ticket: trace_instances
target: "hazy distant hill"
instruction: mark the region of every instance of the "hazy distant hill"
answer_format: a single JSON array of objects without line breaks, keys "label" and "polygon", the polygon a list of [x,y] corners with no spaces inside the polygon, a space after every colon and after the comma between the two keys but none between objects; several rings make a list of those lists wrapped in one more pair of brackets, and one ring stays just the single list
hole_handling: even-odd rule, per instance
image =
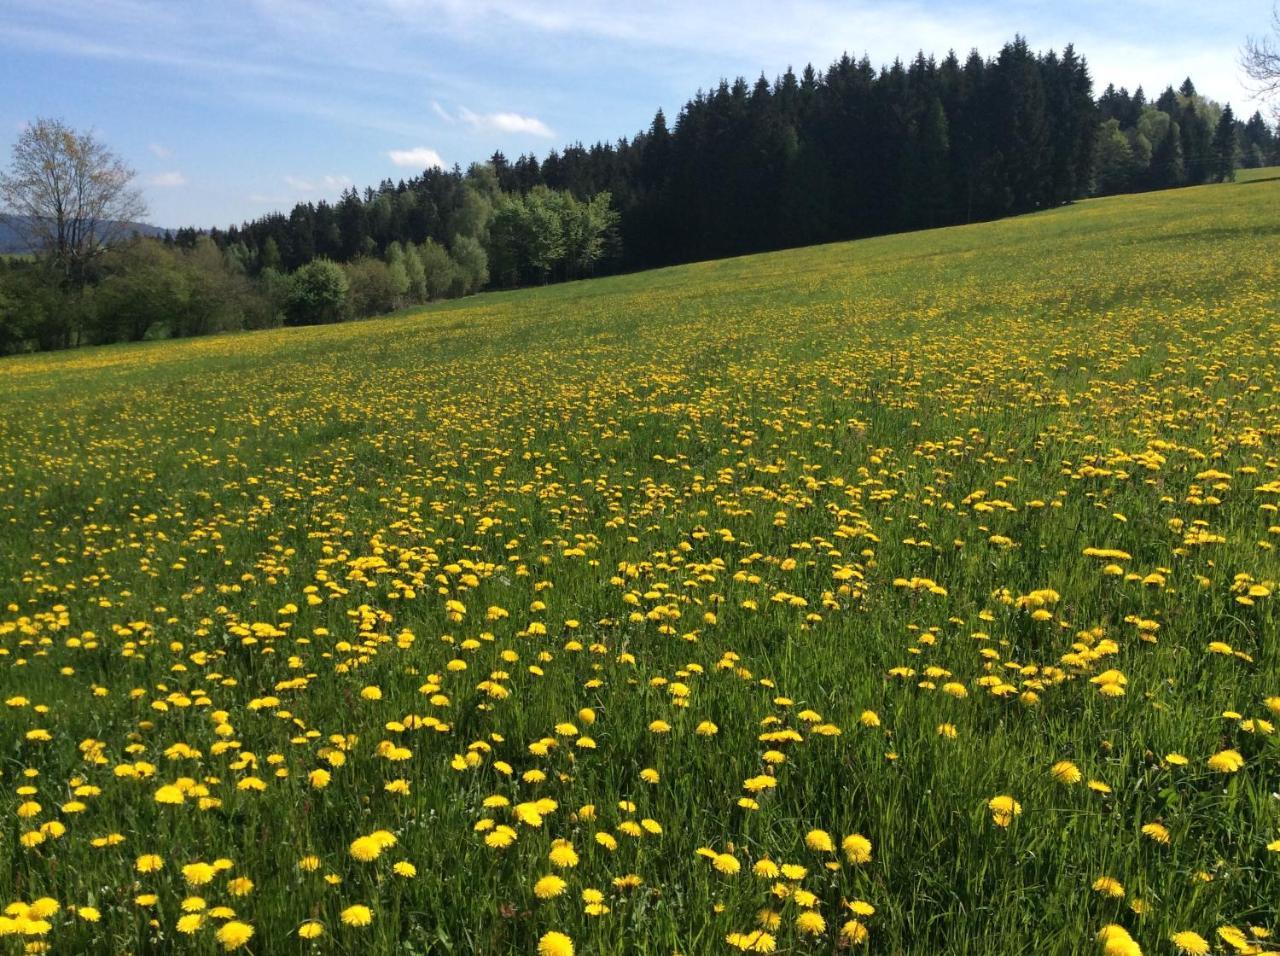
[{"label": "hazy distant hill", "polygon": [[[0,213],[0,254],[16,254],[34,251],[34,244],[29,236],[28,217]],[[128,229],[146,236],[162,237],[165,233],[166,229],[143,223],[128,223]]]}]

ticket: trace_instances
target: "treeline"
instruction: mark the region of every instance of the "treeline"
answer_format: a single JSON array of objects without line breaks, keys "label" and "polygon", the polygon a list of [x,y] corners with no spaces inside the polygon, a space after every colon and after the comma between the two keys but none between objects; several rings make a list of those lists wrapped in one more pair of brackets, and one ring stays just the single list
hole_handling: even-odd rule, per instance
[{"label": "treeline", "polygon": [[1170,86],[1151,104],[1140,86],[1131,96],[1126,89],[1108,86],[1098,101],[1100,129],[1095,168],[1095,193],[1104,194],[1167,188],[1231,179],[1237,166],[1256,168],[1279,161],[1276,136],[1258,111],[1244,122],[1237,119],[1229,105],[1224,107],[1200,95],[1189,77],[1176,91]]},{"label": "treeline", "polygon": [[358,208],[366,231],[346,230],[362,239],[354,249],[343,246],[341,221],[325,203],[310,209],[326,241],[304,247],[296,241],[304,232],[280,227],[281,217],[268,217],[239,231],[205,234],[185,229],[162,240],[137,236],[115,244],[88,262],[74,283],[54,263],[54,255],[0,259],[0,354],[294,325],[340,322],[431,301],[462,296],[493,286],[541,282],[586,276],[617,249],[617,216],[606,193],[581,202],[570,194],[541,187],[524,194],[503,194],[490,168],[476,165],[467,176],[429,172],[423,179],[441,187],[449,200],[433,207],[418,242],[412,230],[402,239],[379,216],[397,207],[394,190],[363,199],[350,190],[335,209],[348,217]]},{"label": "treeline", "polygon": [[[993,57],[948,55],[940,61],[923,55],[876,70],[867,59],[843,57],[821,73],[810,66],[772,80],[725,82],[687,102],[671,125],[660,109],[649,128],[630,139],[553,151],[541,160],[530,154],[510,160],[500,152],[468,172],[435,170],[358,195],[349,191],[337,205],[302,203],[288,216],[270,216],[214,235],[220,244],[261,249],[265,236],[272,236],[289,266],[321,254],[339,261],[384,250],[390,242],[449,237],[454,217],[466,216],[466,183],[492,176],[500,193],[523,197],[545,188],[586,202],[607,192],[619,214],[621,241],[596,259],[593,270],[633,269],[912,229],[998,218],[1104,193],[1185,185],[1230,177],[1235,166],[1278,162],[1275,135],[1258,113],[1242,124],[1224,108],[1197,94],[1190,80],[1153,104],[1112,87],[1096,102],[1087,63],[1073,48],[1038,54],[1018,37]],[[494,282],[505,285],[572,277],[579,271],[493,269]]]},{"label": "treeline", "polygon": [[336,202],[309,202],[228,229],[182,230],[159,241],[135,240],[75,271],[82,281],[69,285],[43,255],[0,270],[0,350],[18,350],[279,325],[339,321],[492,287],[511,287],[779,248],[1002,217],[1106,193],[1175,187],[1231,178],[1236,167],[1280,163],[1278,136],[1257,113],[1245,122],[1197,92],[1190,79],[1149,104],[1143,92],[1108,87],[1096,102],[1087,62],[1071,48],[1037,54],[1019,37],[991,57],[917,57],[882,68],[844,56],[820,74],[812,66],[769,80],[724,82],[687,102],[671,125],[660,109],[648,129],[629,139],[508,159],[500,152],[466,170],[432,168],[415,177],[343,194]]},{"label": "treeline", "polygon": [[[345,190],[338,202],[299,203],[288,216],[276,212],[238,227],[211,231],[207,234],[251,275],[268,268],[290,272],[318,257],[342,263],[385,257],[394,245],[421,247],[433,264],[448,269],[430,249],[445,249],[464,273],[477,256],[475,245],[481,246],[493,285],[505,286],[587,277],[617,256],[620,245],[617,229],[619,218],[607,189],[580,196],[566,189],[534,184],[526,188],[503,188],[493,165],[474,163],[466,173],[433,168],[416,177],[394,183],[386,179],[377,189]],[[173,243],[190,248],[202,233],[190,228],[175,233]]]}]

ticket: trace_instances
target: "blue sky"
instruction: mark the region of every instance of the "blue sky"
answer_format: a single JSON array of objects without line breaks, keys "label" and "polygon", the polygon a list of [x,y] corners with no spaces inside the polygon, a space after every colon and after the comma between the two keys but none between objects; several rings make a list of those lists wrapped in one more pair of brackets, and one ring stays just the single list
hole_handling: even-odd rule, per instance
[{"label": "blue sky", "polygon": [[977,47],[987,55],[1018,31],[1038,50],[1074,42],[1089,60],[1098,90],[1110,81],[1155,92],[1190,73],[1201,91],[1247,114],[1257,107],[1240,81],[1236,52],[1247,34],[1266,30],[1271,0],[1038,3],[1026,1],[925,3],[896,0],[652,0],[648,2],[478,0],[0,0],[0,154],[4,159],[26,119],[56,116],[77,127],[92,127],[139,172],[154,222],[165,226],[229,224],[306,199],[335,198],[347,184],[365,185],[418,172],[435,158],[449,165],[483,159],[499,148],[510,156],[578,141],[612,140],[646,126],[659,105],[672,115],[694,91],[736,74],[776,76],[789,64],[823,67],[842,52],[867,53],[876,64],[915,54]]}]

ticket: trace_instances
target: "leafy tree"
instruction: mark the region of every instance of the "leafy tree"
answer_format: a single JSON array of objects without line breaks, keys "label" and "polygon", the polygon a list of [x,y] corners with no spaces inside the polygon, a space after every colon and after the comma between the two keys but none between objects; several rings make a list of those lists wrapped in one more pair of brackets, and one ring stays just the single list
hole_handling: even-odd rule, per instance
[{"label": "leafy tree", "polygon": [[154,241],[138,240],[112,251],[103,258],[103,268],[107,275],[95,292],[92,342],[140,341],[153,331],[166,330],[186,312],[192,291],[188,282],[187,270],[183,268],[181,250],[170,250]]},{"label": "leafy tree", "polygon": [[270,269],[279,272],[283,269],[283,263],[277,242],[274,236],[268,236],[264,241],[260,258],[260,267],[264,270]]},{"label": "leafy tree", "polygon": [[352,313],[358,317],[364,317],[392,311],[398,303],[397,285],[390,266],[378,259],[363,257],[344,265],[348,289],[347,298]]},{"label": "leafy tree", "polygon": [[451,256],[463,279],[464,295],[483,289],[489,282],[488,256],[483,245],[475,238],[463,235],[454,236],[451,251]]},{"label": "leafy tree", "polygon": [[125,240],[148,211],[140,193],[133,185],[134,172],[91,133],[77,132],[58,120],[40,118],[27,125],[14,144],[10,171],[0,175],[0,201],[21,217],[28,232],[66,281],[82,286],[89,279],[91,267],[111,244]]},{"label": "leafy tree", "polygon": [[1119,121],[1113,117],[1105,122],[1097,139],[1096,152],[1096,171],[1097,191],[1101,194],[1120,192],[1132,187],[1134,172],[1134,158],[1130,140],[1121,129]]},{"label": "leafy tree", "polygon": [[427,280],[424,265],[417,246],[410,242],[404,246],[404,267],[408,284],[407,295],[411,302],[425,302],[428,298]]},{"label": "leafy tree", "polygon": [[341,266],[328,259],[315,259],[300,268],[292,275],[290,292],[286,304],[287,324],[294,325],[326,324],[345,320],[349,316],[348,296],[349,284]]},{"label": "leafy tree", "polygon": [[615,235],[619,216],[611,207],[611,195],[607,192],[601,192],[584,202],[577,201],[568,193],[558,194],[558,213],[560,217],[560,232],[563,238],[563,252],[565,269],[568,276],[575,277],[591,275],[596,265],[606,254]]},{"label": "leafy tree", "polygon": [[425,272],[428,298],[432,300],[460,296],[466,288],[466,279],[446,248],[433,240],[428,239],[420,248],[419,252]]},{"label": "leafy tree", "polygon": [[275,327],[283,323],[287,310],[292,287],[292,278],[286,274],[268,267],[258,276],[258,290],[264,306],[261,316],[262,328]]}]

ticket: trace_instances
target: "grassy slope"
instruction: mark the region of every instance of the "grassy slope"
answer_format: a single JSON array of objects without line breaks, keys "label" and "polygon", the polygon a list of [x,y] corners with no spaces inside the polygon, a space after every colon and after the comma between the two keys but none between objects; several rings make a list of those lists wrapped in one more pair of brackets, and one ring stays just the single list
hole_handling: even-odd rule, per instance
[{"label": "grassy slope", "polygon": [[[1122,922],[1154,953],[1174,930],[1273,924],[1280,882],[1275,739],[1243,732],[1221,712],[1267,717],[1262,698],[1280,693],[1275,596],[1241,605],[1235,575],[1280,579],[1261,483],[1277,479],[1280,185],[1263,174],[1240,184],[1100,200],[1002,222],[783,252],[447,303],[421,313],[356,324],[20,357],[0,366],[0,599],[0,697],[21,694],[53,710],[5,709],[5,781],[24,766],[40,768],[46,806],[65,798],[58,783],[83,772],[104,789],[59,842],[16,855],[0,882],[0,902],[43,894],[104,909],[98,928],[56,927],[71,948],[148,945],[129,898],[154,888],[171,939],[182,862],[224,854],[259,887],[235,907],[256,926],[255,953],[299,951],[291,930],[307,915],[325,919],[341,952],[389,951],[397,938],[460,952],[529,952],[541,932],[562,928],[587,952],[716,952],[769,901],[767,880],[719,877],[693,850],[701,846],[805,864],[831,930],[842,921],[841,898],[871,900],[873,945],[890,952],[1079,952],[1103,923]],[[142,706],[179,688],[224,710],[270,786],[260,796],[215,783],[222,810],[157,807],[149,794],[182,773],[233,782],[252,772],[217,754],[208,714]],[[794,745],[756,813],[737,807],[743,780],[761,773],[760,721],[806,708],[843,730]],[[359,733],[351,759],[318,794],[304,784],[322,745],[245,704],[299,673],[315,675],[306,690],[280,693],[292,714],[322,734]],[[561,808],[502,855],[471,833],[482,795],[556,798]],[[379,826],[394,830],[422,876],[403,884],[345,856],[349,841]],[[871,837],[876,860],[828,875],[802,841],[809,828]],[[598,709],[597,750],[535,758],[525,749],[585,705]],[[583,855],[564,898],[540,904],[531,895],[552,837],[570,837]],[[453,730],[405,734],[413,761],[391,765],[371,754],[388,720],[433,713]],[[666,831],[605,854],[590,835],[619,823],[618,799],[633,800]],[[618,895],[607,918],[584,917],[576,893],[634,869],[662,893]],[[264,655],[224,636],[246,622],[287,623],[313,640]],[[417,634],[413,647],[359,653],[360,604],[389,615],[373,632]],[[112,778],[132,730],[160,770],[151,783]],[[347,879],[339,890],[298,879],[291,860],[310,851]],[[1145,583],[1103,576],[1087,546],[1123,549]],[[1113,789],[1109,795],[1054,783],[1047,768],[1065,758]],[[493,731],[504,736],[478,770],[450,771],[451,757]],[[1062,596],[1043,622],[1005,601],[1046,587]],[[365,588],[347,562],[376,554],[404,562]],[[1246,754],[1247,768],[1227,779],[1206,769],[1205,758],[1228,745]],[[985,802],[1012,793],[1025,810],[1010,830],[993,827]],[[511,784],[491,768],[495,758],[552,774],[543,785]],[[360,900],[379,913],[368,930],[341,929],[336,911]],[[158,879],[129,873],[133,855],[154,849],[171,862]],[[309,607],[303,590],[322,569],[346,590]],[[511,695],[485,711],[475,685],[497,669]],[[819,953],[832,944],[798,940],[787,903],[778,947]],[[1127,676],[1127,694],[1106,698],[1088,678],[1113,667]],[[88,736],[105,742],[106,766],[86,769],[74,746]],[[1106,900],[1089,887],[1104,872],[1123,881],[1130,900]],[[159,752],[180,739],[203,751],[201,762],[168,763]],[[670,605],[681,616],[630,622],[629,588],[643,610]],[[481,561],[473,587],[452,570],[437,594],[441,564]],[[690,685],[690,707],[674,709],[657,677]],[[1158,818],[1174,833],[1164,848],[1137,832]],[[124,850],[93,850],[87,838],[119,829]],[[1199,546],[1184,539],[1197,519],[1223,541]],[[431,673],[451,699],[435,706],[418,689]],[[43,657],[17,644],[23,633],[57,641]],[[894,585],[911,577],[936,580],[946,595]],[[394,775],[413,780],[409,798],[381,792]],[[1083,659],[1053,670],[1085,628]],[[271,778],[267,754],[284,753],[289,779]],[[86,629],[102,638],[92,650],[63,645]],[[753,679],[716,667],[733,650]],[[445,620],[446,596],[466,604],[465,621]],[[1159,622],[1158,643],[1140,641],[1138,620]],[[496,635],[468,651],[438,639]],[[584,802],[601,808],[596,825],[569,813]],[[1204,654],[1215,639],[1252,658]],[[690,733],[705,718],[721,727],[709,741]],[[676,727],[669,739],[644,729],[658,717]],[[49,744],[22,741],[33,726],[52,730]],[[1141,921],[1125,904],[1137,896],[1153,906]],[[967,687],[962,701],[936,689],[951,680]],[[1014,507],[975,507],[974,490]],[[636,779],[642,766],[662,772],[656,787]],[[1103,632],[1118,653],[1092,659]],[[561,650],[574,636],[604,652]],[[382,702],[358,699],[366,684],[382,687]],[[1176,750],[1192,761],[1183,771],[1162,760]],[[485,623],[491,604],[511,617]]]}]

